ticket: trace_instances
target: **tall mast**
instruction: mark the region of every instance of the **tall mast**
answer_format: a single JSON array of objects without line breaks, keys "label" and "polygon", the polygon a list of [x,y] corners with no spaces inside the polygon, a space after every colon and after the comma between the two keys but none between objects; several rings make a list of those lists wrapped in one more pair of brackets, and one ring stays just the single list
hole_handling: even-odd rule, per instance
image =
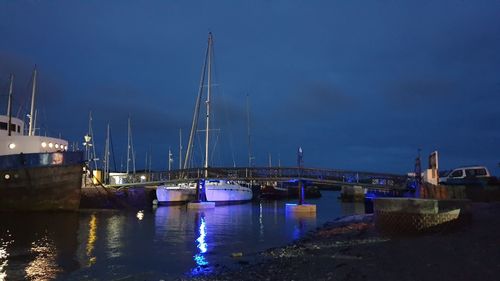
[{"label": "tall mast", "polygon": [[30,136],[34,135],[33,128],[34,111],[35,103],[35,99],[37,80],[37,73],[36,64],[33,72],[32,87],[31,107],[30,112],[29,121],[29,128],[28,135]]},{"label": "tall mast", "polygon": [[128,133],[127,142],[128,140],[127,147],[127,155],[126,172],[128,176],[130,170],[131,152],[131,132],[130,115],[128,118]]},{"label": "tall mast", "polygon": [[250,120],[250,110],[249,99],[249,95],[247,94],[246,98],[247,116],[247,128],[248,146],[248,167],[252,167],[252,159],[253,161],[251,146],[251,139]]},{"label": "tall mast", "polygon": [[[33,121],[33,135],[37,134],[36,133],[36,129],[37,121],[38,110],[36,108],[35,111]],[[41,131],[39,131],[39,135],[41,135]]]},{"label": "tall mast", "polygon": [[182,130],[180,127],[179,132],[179,170],[182,169]]},{"label": "tall mast", "polygon": [[205,170],[205,177],[208,177],[208,173],[209,151],[209,134],[210,112],[210,108],[211,86],[211,68],[212,51],[213,53],[212,47],[213,41],[212,34],[210,31],[208,39],[208,65],[207,84],[207,88],[206,111],[206,118],[205,141],[205,162],[204,166]]},{"label": "tall mast", "polygon": [[172,165],[173,161],[174,163],[173,156],[173,155],[171,151],[171,149],[169,146],[168,155],[168,171],[171,171]]},{"label": "tall mast", "polygon": [[107,131],[105,145],[104,165],[104,179],[105,183],[108,183],[109,178],[110,164],[110,126],[108,122],[107,127]]},{"label": "tall mast", "polygon": [[89,121],[88,136],[90,136],[90,142],[91,152],[90,150],[91,157],[89,157],[89,160],[91,160],[94,162],[94,166],[93,168],[97,170],[97,159],[95,150],[94,139],[92,124],[93,119],[92,116],[92,111],[90,111],[89,114]]},{"label": "tall mast", "polygon": [[8,101],[7,114],[9,119],[8,120],[8,136],[11,136],[11,132],[12,116],[12,109],[11,111],[12,105],[12,101],[13,83],[14,75],[12,74],[10,75],[9,92]]},{"label": "tall mast", "polygon": [[193,115],[193,119],[189,139],[185,158],[184,156],[184,161],[183,166],[186,170],[190,164],[191,156],[192,151],[194,143],[194,136],[195,136],[198,124],[199,113],[203,90],[208,57],[209,55],[209,46],[207,46],[204,63],[203,63],[201,76],[199,86],[198,95],[196,100],[195,109]]}]

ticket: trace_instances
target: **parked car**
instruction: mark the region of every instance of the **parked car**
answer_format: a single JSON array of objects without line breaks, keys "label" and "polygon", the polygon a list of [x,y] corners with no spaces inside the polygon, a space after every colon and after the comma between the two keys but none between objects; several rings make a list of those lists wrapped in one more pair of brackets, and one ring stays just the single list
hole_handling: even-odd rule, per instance
[{"label": "parked car", "polygon": [[485,183],[493,179],[487,168],[483,166],[469,166],[465,167],[461,167],[454,169],[450,172],[449,172],[447,176],[440,178],[439,181],[441,184],[458,185],[463,185],[478,184]]}]

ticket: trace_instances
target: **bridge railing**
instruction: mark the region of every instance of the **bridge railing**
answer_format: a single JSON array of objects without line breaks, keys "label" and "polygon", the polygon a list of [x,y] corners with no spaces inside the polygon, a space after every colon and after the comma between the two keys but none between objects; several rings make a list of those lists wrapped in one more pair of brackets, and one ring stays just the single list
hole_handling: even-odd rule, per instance
[{"label": "bridge railing", "polygon": [[[363,172],[339,170],[291,167],[243,167],[239,168],[231,167],[214,167],[207,170],[209,178],[224,178],[238,180],[278,180],[301,179],[309,180],[314,182],[337,183],[356,183],[386,187],[401,187],[406,186],[407,176],[390,174],[384,173]],[[154,173],[152,177],[157,181],[195,180],[205,177],[205,169],[201,168],[193,168],[191,169],[175,170],[166,172]]]}]

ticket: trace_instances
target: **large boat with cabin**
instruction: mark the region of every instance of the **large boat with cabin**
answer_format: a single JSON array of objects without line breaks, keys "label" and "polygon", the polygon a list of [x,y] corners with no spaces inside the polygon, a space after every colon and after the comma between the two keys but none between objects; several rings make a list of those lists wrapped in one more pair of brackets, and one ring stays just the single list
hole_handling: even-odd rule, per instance
[{"label": "large boat with cabin", "polygon": [[35,135],[34,112],[37,70],[35,68],[33,75],[31,110],[29,117],[29,125],[27,129],[23,120],[17,117],[12,116],[12,108],[13,76],[10,77],[9,97],[6,115],[0,115],[0,211],[34,211],[57,210],[74,210],[79,209],[83,168],[84,164],[83,153],[78,151],[74,152],[68,151],[68,141],[58,138]]}]

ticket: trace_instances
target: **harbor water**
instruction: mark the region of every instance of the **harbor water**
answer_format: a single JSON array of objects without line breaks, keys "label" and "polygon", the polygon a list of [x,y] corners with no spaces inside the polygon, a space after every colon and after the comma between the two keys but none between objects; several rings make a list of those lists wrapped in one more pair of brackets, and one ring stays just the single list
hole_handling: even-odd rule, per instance
[{"label": "harbor water", "polygon": [[237,205],[221,206],[203,211],[189,210],[184,206],[172,206],[140,211],[108,210],[84,210],[72,213],[0,213],[0,280],[167,280],[210,273],[221,267],[232,267],[244,262],[255,260],[259,252],[272,247],[281,246],[301,237],[310,231],[338,217],[351,214],[364,213],[364,205],[359,203],[342,203],[337,198],[340,193],[333,191],[323,191],[323,196],[318,199],[311,199],[306,202],[317,205],[317,214],[313,216],[303,216],[299,217],[285,213],[285,203],[294,201],[264,201]]}]

